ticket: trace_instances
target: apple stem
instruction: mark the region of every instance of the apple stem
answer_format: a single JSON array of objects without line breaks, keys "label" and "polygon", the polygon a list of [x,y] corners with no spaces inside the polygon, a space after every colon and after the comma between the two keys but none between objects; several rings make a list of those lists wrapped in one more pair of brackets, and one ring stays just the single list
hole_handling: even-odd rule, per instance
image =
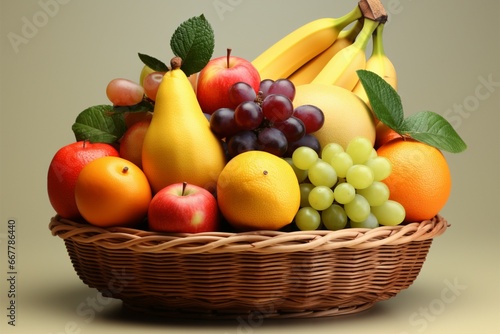
[{"label": "apple stem", "polygon": [[130,167],[124,166],[122,170],[122,173],[126,174],[128,172],[129,168]]},{"label": "apple stem", "polygon": [[181,196],[184,196],[185,191],[187,186],[187,182],[183,182],[182,187],[182,191]]},{"label": "apple stem", "polygon": [[230,66],[230,57],[232,50],[231,48],[227,48],[227,68],[231,67]]}]

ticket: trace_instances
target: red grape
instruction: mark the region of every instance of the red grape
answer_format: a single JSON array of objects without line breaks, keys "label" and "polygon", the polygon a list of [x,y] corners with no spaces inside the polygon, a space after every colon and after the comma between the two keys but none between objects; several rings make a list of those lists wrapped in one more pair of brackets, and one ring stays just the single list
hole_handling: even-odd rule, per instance
[{"label": "red grape", "polygon": [[253,150],[257,150],[257,135],[252,131],[240,131],[230,138],[227,144],[228,153],[230,157],[234,157],[239,154],[244,152]]},{"label": "red grape", "polygon": [[274,80],[269,79],[265,79],[260,82],[260,85],[259,90],[262,94],[262,96],[263,98],[267,96],[268,95],[268,91],[271,86],[274,82]]},{"label": "red grape", "polygon": [[293,112],[293,116],[299,119],[304,123],[306,130],[306,135],[317,131],[323,126],[325,118],[323,112],[318,107],[311,105],[304,105],[296,107]]},{"label": "red grape", "polygon": [[137,104],[141,102],[144,96],[144,88],[138,84],[132,81],[127,79],[117,78],[109,82],[106,88],[106,94],[109,100],[116,106],[131,106]]},{"label": "red grape", "polygon": [[279,130],[275,128],[265,128],[259,132],[258,137],[259,148],[263,151],[273,154],[281,158],[286,152],[288,147],[288,143],[286,138],[284,134]]},{"label": "red grape", "polygon": [[238,105],[235,110],[234,115],[235,121],[238,127],[243,130],[254,130],[260,125],[263,120],[264,116],[261,107],[256,103],[252,101],[247,101]]},{"label": "red grape", "polygon": [[267,94],[279,94],[288,97],[292,102],[295,96],[295,87],[293,83],[289,80],[287,79],[278,79],[270,86],[268,91]]},{"label": "red grape", "polygon": [[305,125],[301,120],[293,116],[282,122],[274,123],[273,127],[274,127],[281,131],[285,136],[288,142],[294,142],[302,138],[305,134]]},{"label": "red grape", "polygon": [[157,92],[164,75],[164,72],[153,72],[149,74],[144,78],[143,83],[144,91],[147,97],[154,101],[156,100],[156,98]]},{"label": "red grape", "polygon": [[230,137],[239,131],[239,130],[235,122],[234,114],[234,110],[227,108],[220,108],[213,113],[210,118],[210,127],[213,133],[219,138],[225,138]]},{"label": "red grape", "polygon": [[242,82],[237,82],[231,86],[228,95],[233,108],[235,108],[243,102],[250,101],[254,101],[256,97],[256,93],[252,87],[248,83]]},{"label": "red grape", "polygon": [[290,157],[292,156],[294,150],[299,147],[304,146],[310,147],[311,148],[316,151],[316,153],[320,154],[321,150],[320,144],[316,137],[310,134],[307,134],[297,141],[290,143],[289,143],[287,151],[285,155],[285,156]]},{"label": "red grape", "polygon": [[265,116],[269,121],[274,122],[280,122],[284,121],[290,117],[293,113],[293,105],[290,99],[283,95],[277,94],[270,94],[263,100],[262,105],[262,110]]}]

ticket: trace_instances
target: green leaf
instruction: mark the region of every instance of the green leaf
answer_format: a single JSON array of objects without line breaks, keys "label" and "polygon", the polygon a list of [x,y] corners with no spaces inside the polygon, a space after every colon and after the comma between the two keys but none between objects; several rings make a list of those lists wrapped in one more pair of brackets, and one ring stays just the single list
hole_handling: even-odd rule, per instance
[{"label": "green leaf", "polygon": [[162,72],[166,72],[169,70],[168,66],[161,61],[155,58],[145,54],[138,53],[139,57],[144,64],[155,71]]},{"label": "green leaf", "polygon": [[403,108],[399,94],[382,78],[373,72],[365,70],[358,70],[357,73],[370,102],[373,111],[378,119],[398,133],[404,120],[404,113]]},{"label": "green leaf", "polygon": [[403,123],[402,128],[403,131],[412,138],[419,141],[435,147],[439,149],[453,153],[459,153],[465,150],[468,147],[462,139],[447,120],[437,113],[430,111],[420,111],[406,118]]},{"label": "green leaf", "polygon": [[92,142],[115,143],[120,139],[126,130],[126,125],[124,119],[123,113],[113,113],[113,106],[107,105],[98,105],[86,109],[78,115],[72,127],[74,133],[77,141],[86,140]]},{"label": "green leaf", "polygon": [[367,70],[358,70],[357,73],[368,97],[373,111],[378,119],[383,123],[401,135],[407,136],[419,141],[435,147],[439,149],[453,153],[458,153],[465,150],[467,146],[447,120],[435,112],[425,111],[416,113],[405,119],[400,96],[394,88],[388,84],[385,80],[375,73]]},{"label": "green leaf", "polygon": [[140,103],[130,106],[113,106],[113,111],[114,113],[133,112],[145,112],[149,111],[153,112],[154,110],[154,103],[149,101],[145,99],[140,102]]},{"label": "green leaf", "polygon": [[212,27],[202,14],[197,17],[193,17],[183,22],[174,32],[170,41],[170,45],[174,55],[179,57],[183,60],[181,68],[187,76],[200,71],[206,65],[213,55],[215,44],[214,33]]}]

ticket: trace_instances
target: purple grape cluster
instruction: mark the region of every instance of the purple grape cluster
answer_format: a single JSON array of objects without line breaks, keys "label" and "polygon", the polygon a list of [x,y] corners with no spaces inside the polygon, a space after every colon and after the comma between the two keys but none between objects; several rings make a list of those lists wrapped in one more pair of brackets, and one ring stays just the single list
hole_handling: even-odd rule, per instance
[{"label": "purple grape cluster", "polygon": [[290,156],[297,147],[308,146],[319,152],[320,148],[318,140],[311,134],[321,128],[324,122],[324,114],[318,107],[311,105],[302,105],[294,108],[293,101],[295,94],[295,85],[287,79],[281,79],[275,80],[266,79],[261,81],[258,94],[250,85],[243,82],[236,83],[230,88],[228,93],[232,106],[228,108],[221,108],[217,110],[209,117],[211,130],[219,139],[224,139],[227,145],[227,150],[230,158],[247,151],[254,150],[265,151],[280,157]]}]

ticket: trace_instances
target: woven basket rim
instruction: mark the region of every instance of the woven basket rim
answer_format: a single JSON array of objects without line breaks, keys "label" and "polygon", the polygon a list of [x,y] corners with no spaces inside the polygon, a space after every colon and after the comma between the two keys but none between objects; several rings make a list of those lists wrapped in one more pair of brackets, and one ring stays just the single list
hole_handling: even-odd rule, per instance
[{"label": "woven basket rim", "polygon": [[295,231],[289,232],[264,230],[238,233],[234,232],[207,232],[194,234],[182,233],[163,233],[148,231],[127,227],[117,227],[103,228],[84,223],[79,223],[56,215],[50,220],[49,228],[53,236],[58,236],[64,240],[70,240],[80,243],[97,245],[110,249],[128,249],[138,252],[160,253],[165,252],[188,253],[254,252],[275,253],[327,250],[342,248],[366,249],[386,245],[397,245],[417,241],[422,241],[434,238],[443,234],[449,225],[445,218],[438,214],[430,220],[394,226],[383,226],[372,229],[356,228],[351,228],[335,231],[324,230],[306,231]]}]

